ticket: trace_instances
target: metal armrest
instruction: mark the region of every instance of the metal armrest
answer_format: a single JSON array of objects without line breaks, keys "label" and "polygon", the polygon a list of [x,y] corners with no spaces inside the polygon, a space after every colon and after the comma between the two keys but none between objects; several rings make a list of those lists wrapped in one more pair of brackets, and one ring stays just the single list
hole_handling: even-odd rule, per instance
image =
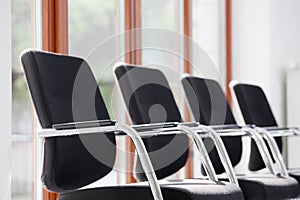
[{"label": "metal armrest", "polygon": [[146,149],[142,140],[139,134],[132,128],[126,125],[122,125],[116,124],[113,126],[93,127],[89,128],[69,129],[60,130],[52,129],[48,129],[40,131],[39,136],[40,137],[61,137],[73,135],[87,134],[94,133],[103,134],[109,132],[121,131],[130,137],[132,140],[136,149],[138,155],[140,159],[142,167],[144,171],[150,186],[153,196],[155,200],[163,200],[163,199],[160,187],[150,159]]},{"label": "metal armrest", "polygon": [[209,178],[214,181],[218,181],[216,174],[203,142],[198,133],[191,129],[191,127],[197,127],[199,123],[192,122],[184,123],[172,122],[170,123],[162,123],[154,124],[136,125],[132,127],[135,129],[143,130],[145,132],[139,132],[140,136],[148,136],[168,134],[181,134],[183,133],[191,137],[196,145],[200,153],[200,158],[204,166],[204,168]]},{"label": "metal armrest", "polygon": [[210,179],[214,181],[218,181],[215,170],[214,169],[204,144],[198,133],[183,123],[181,124],[179,124],[177,128],[181,131],[188,135],[192,138],[196,145],[198,150],[199,150],[201,156],[200,157],[202,164],[203,162],[204,168],[205,170]]},{"label": "metal armrest", "polygon": [[[254,131],[255,126],[253,125],[240,126],[228,125],[224,125],[222,126],[218,126],[219,129],[217,129],[216,132],[220,134],[218,135],[222,137],[227,136],[251,136],[254,140],[256,144],[266,166],[272,174],[277,175],[274,168],[272,159],[270,154],[265,143],[264,142],[262,137],[255,129]],[[224,129],[220,129],[221,128],[219,127],[224,127]]]},{"label": "metal armrest", "polygon": [[74,122],[68,123],[54,124],[52,127],[57,130],[75,129],[82,128],[89,128],[103,126],[111,126],[116,124],[116,121],[108,120],[93,120],[95,121],[90,121]]},{"label": "metal armrest", "polygon": [[279,166],[281,173],[282,176],[288,176],[289,174],[281,153],[275,140],[274,137],[281,137],[298,136],[300,135],[299,133],[299,129],[295,127],[256,127],[255,129],[261,134],[266,141],[268,145],[275,160],[275,163]]},{"label": "metal armrest", "polygon": [[[271,157],[263,140],[261,136],[253,129],[254,125],[241,126],[235,125],[209,126],[210,127],[201,125],[197,122],[190,122],[186,123],[179,123],[177,127],[172,127],[153,129],[154,130],[138,133],[142,136],[149,136],[159,132],[159,134],[181,134],[180,131],[184,132],[192,137],[201,155],[207,155],[207,152],[202,140],[201,137],[208,137],[212,138],[215,144],[222,163],[225,169],[227,175],[229,179],[232,183],[238,184],[231,162],[221,137],[226,136],[250,136],[254,139],[258,146],[261,154],[266,165],[269,170],[272,174],[276,174],[273,166]],[[210,159],[204,158],[201,159],[205,167],[205,169],[211,180],[218,180],[214,177],[216,176],[211,163]],[[217,127],[217,130],[212,129]]]},{"label": "metal armrest", "polygon": [[118,129],[126,133],[132,140],[136,149],[138,155],[140,159],[142,167],[144,171],[152,191],[153,196],[155,200],[163,200],[163,198],[161,190],[155,173],[148,154],[143,142],[137,131],[135,130],[131,127],[127,125],[122,125],[116,124],[117,129]]},{"label": "metal armrest", "polygon": [[92,127],[88,128],[70,129],[58,130],[51,128],[44,129],[40,130],[38,130],[38,137],[46,138],[53,137],[61,137],[66,136],[79,135],[95,133],[104,133],[117,131],[115,126],[104,126],[102,127]]},{"label": "metal armrest", "polygon": [[268,131],[280,131],[291,130],[295,131],[293,130],[299,131],[299,128],[297,127],[282,127],[273,126],[269,127],[260,127],[263,128]]},{"label": "metal armrest", "polygon": [[214,129],[215,130],[220,130],[235,129],[239,129],[242,127],[236,124],[227,124],[229,125],[225,124],[227,125],[211,125],[210,127]]},{"label": "metal armrest", "polygon": [[168,128],[176,127],[179,123],[177,122],[168,122],[164,123],[160,123],[144,124],[130,126],[134,129],[139,132],[152,131],[152,130]]},{"label": "metal armrest", "polygon": [[[216,138],[220,136],[214,131],[214,130],[207,127],[208,126],[203,126],[201,125],[197,122],[186,122],[182,123],[179,123],[177,127],[173,127],[160,129],[156,129],[155,131],[170,131],[169,133],[173,134],[175,130],[176,131],[181,131],[190,136],[193,140],[197,147],[197,148],[202,156],[199,158],[201,159],[207,174],[211,180],[216,181],[218,180],[212,164],[204,144],[201,138],[201,136],[205,135],[205,137],[211,137],[215,143],[223,165],[230,182],[235,183],[238,187],[238,182],[234,172],[233,167],[231,163],[225,147],[221,138]],[[143,134],[141,135],[149,134],[149,132],[145,132],[139,134]],[[193,130],[196,128],[197,131]],[[213,132],[215,133],[210,133]]]},{"label": "metal armrest", "polygon": [[254,125],[246,125],[242,126],[235,124],[231,124],[227,125],[213,125],[208,127],[210,127],[217,131],[217,132],[221,137],[230,136],[251,136],[251,134],[241,129],[246,128],[253,128],[256,126]]},{"label": "metal armrest", "polygon": [[299,128],[295,127],[260,127],[262,128],[269,132],[273,137],[281,137],[296,136],[300,136]]},{"label": "metal armrest", "polygon": [[275,170],[271,156],[265,143],[261,135],[255,129],[247,127],[242,127],[242,131],[243,130],[251,135],[251,136],[254,140],[259,150],[260,154],[261,155],[264,162],[264,163],[269,170],[271,174],[277,175],[277,172],[276,174]]},{"label": "metal armrest", "polygon": [[267,143],[271,150],[271,152],[273,156],[281,171],[281,175],[284,176],[288,176],[288,174],[286,166],[282,157],[281,153],[275,140],[273,136],[267,131],[268,130],[263,128],[257,127],[254,129],[261,134],[262,134],[263,138],[267,141]]},{"label": "metal armrest", "polygon": [[[239,186],[232,164],[224,144],[219,134],[212,128],[211,127],[198,124],[198,126],[193,128],[196,131],[205,131],[212,139],[216,146],[219,156],[224,167],[226,173],[229,179],[229,181]],[[195,134],[198,135],[198,134],[199,133]]]}]

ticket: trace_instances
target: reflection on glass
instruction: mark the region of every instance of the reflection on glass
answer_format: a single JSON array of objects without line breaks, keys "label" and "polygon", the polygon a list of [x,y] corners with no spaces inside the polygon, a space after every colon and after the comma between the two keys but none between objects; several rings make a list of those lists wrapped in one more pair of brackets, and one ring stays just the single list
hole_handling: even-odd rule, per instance
[{"label": "reflection on glass", "polygon": [[13,134],[31,134],[31,121],[32,115],[31,104],[27,87],[24,77],[24,73],[20,62],[19,57],[21,53],[24,49],[29,48],[33,46],[33,29],[32,20],[33,22],[32,10],[33,4],[31,0],[12,0],[12,65],[13,63],[12,70],[12,125],[13,123],[12,130]]},{"label": "reflection on glass", "polygon": [[[193,38],[206,52],[220,72],[223,73],[221,68],[224,68],[225,60],[225,54],[224,50],[225,44],[225,31],[224,27],[225,17],[225,9],[223,0],[192,0],[192,9],[193,17],[192,15]],[[193,71],[197,74],[197,69]]]},{"label": "reflection on glass", "polygon": [[13,136],[12,153],[12,200],[18,200],[31,199],[32,197],[33,178],[32,173],[32,143],[31,139],[32,129],[32,107],[26,83],[24,77],[24,73],[19,58],[22,51],[27,48],[33,47],[34,35],[33,16],[34,0],[12,0],[12,132]]},{"label": "reflection on glass", "polygon": [[[118,15],[120,5],[120,1],[91,0],[87,5],[86,0],[73,0],[69,2],[69,53],[83,58],[87,60],[93,70],[97,80],[99,81],[99,85],[110,115],[115,116],[112,109],[114,102],[112,98],[112,90],[114,86],[114,79],[112,70],[112,66],[107,66],[105,59],[113,57],[122,45],[121,44],[105,46],[105,52],[101,49],[104,42],[109,40],[113,36],[120,32],[121,27],[120,26]],[[122,58],[116,60],[116,62],[122,60]],[[98,55],[100,51],[102,55]],[[124,21],[124,18],[120,19]]]},{"label": "reflection on glass", "polygon": [[[161,70],[167,78],[179,108],[184,117],[183,95],[179,82],[180,76],[183,72],[183,62],[182,55],[184,54],[183,49],[183,9],[182,1],[178,0],[166,0],[156,1],[142,0],[142,65],[148,67],[155,68]],[[182,171],[168,178],[182,177],[184,171]]]},{"label": "reflection on glass", "polygon": [[[124,16],[120,17],[124,9],[122,1],[114,0],[91,0],[87,2],[86,0],[68,0],[69,26],[69,54],[84,58],[89,64],[92,69],[97,80],[103,97],[111,118],[116,119],[114,108],[116,107],[116,100],[113,96],[114,84],[114,79],[112,65],[113,67],[114,62],[119,62],[125,59],[123,58],[115,58],[119,50],[124,45],[119,42],[112,43],[112,45],[104,45],[115,35],[120,33],[121,27],[120,21],[124,20]],[[117,173],[114,171],[103,179],[87,187],[94,187],[103,184],[117,184]],[[108,65],[107,60],[111,61],[111,65]]]},{"label": "reflection on glass", "polygon": [[[192,38],[197,44],[195,49],[193,49],[192,56],[194,61],[199,55],[199,48],[203,49],[207,54],[213,62],[221,76],[225,71],[221,70],[225,67],[225,55],[224,51],[225,28],[224,30],[225,13],[224,0],[193,0],[192,3]],[[203,76],[204,72],[200,70],[201,67],[204,68],[205,66],[194,66],[192,69],[193,74]],[[194,169],[199,169],[200,162],[198,159],[194,159]],[[194,170],[194,177],[202,177],[200,170]],[[200,152],[194,151],[194,156],[198,157]],[[217,74],[216,77],[219,78]],[[212,78],[211,76],[207,78]],[[205,63],[205,60],[202,61]]]},{"label": "reflection on glass", "polygon": [[[142,0],[142,61],[142,65],[160,69],[167,77],[180,109],[182,106],[181,92],[179,85],[179,78],[183,71],[183,60],[181,56],[183,55],[183,14],[182,1],[178,0],[170,0],[154,1]],[[148,29],[149,28],[154,28],[154,30]]]}]

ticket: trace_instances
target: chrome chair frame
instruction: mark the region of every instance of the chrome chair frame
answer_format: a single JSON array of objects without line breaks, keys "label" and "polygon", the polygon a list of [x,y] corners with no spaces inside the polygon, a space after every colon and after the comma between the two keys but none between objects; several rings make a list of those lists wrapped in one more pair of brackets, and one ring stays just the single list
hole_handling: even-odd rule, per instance
[{"label": "chrome chair frame", "polygon": [[[300,136],[300,132],[298,128],[294,127],[258,127],[252,124],[252,128],[264,138],[266,142],[265,144],[268,145],[271,151],[271,154],[275,160],[275,164],[279,167],[281,176],[289,176],[289,171],[292,171],[287,168],[281,153],[276,142],[274,138],[277,137],[285,137],[296,136]],[[239,82],[237,81],[231,81],[229,85],[230,90],[234,101],[237,105],[237,98],[233,89],[235,85],[239,84]],[[269,162],[273,163],[272,158]]]},{"label": "chrome chair frame", "polygon": [[[130,137],[133,142],[138,155],[141,161],[141,164],[146,176],[154,198],[156,200],[163,200],[162,193],[150,159],[141,137],[146,137],[164,134],[181,134],[183,133],[191,137],[196,145],[200,153],[200,158],[203,164],[209,179],[213,181],[218,181],[217,176],[207,152],[205,146],[199,133],[203,136],[206,132],[212,138],[216,144],[223,165],[226,170],[229,181],[237,185],[238,187],[238,183],[223,142],[215,131],[208,127],[198,125],[198,123],[162,123],[152,124],[136,125],[130,126],[116,123],[114,126],[106,126],[90,127],[58,130],[54,128],[38,130],[38,136],[42,138],[49,137],[61,137],[75,135],[79,135],[95,133],[103,134],[109,132],[116,132],[116,135],[126,135]],[[77,123],[81,127],[84,122]],[[173,124],[173,127],[163,128],[165,127]]]}]

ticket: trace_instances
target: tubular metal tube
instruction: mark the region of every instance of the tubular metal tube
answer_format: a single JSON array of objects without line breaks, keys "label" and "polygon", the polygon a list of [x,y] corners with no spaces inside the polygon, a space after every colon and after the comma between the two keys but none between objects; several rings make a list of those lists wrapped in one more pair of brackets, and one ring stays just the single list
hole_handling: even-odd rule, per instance
[{"label": "tubular metal tube", "polygon": [[201,161],[204,165],[204,168],[207,174],[212,181],[218,181],[218,179],[212,164],[207,152],[204,144],[198,133],[191,129],[191,128],[181,124],[179,124],[177,128],[193,138],[194,141],[199,151],[201,156],[200,157]]},{"label": "tubular metal tube", "polygon": [[266,145],[263,140],[263,139],[260,134],[255,131],[254,129],[247,127],[242,127],[242,130],[249,133],[252,137],[257,145],[259,151],[266,166],[273,175],[277,175],[274,168],[272,159],[270,155]]},{"label": "tubular metal tube", "polygon": [[116,124],[117,129],[126,133],[132,140],[135,146],[137,153],[139,157],[144,171],[149,183],[153,196],[155,200],[163,200],[163,198],[161,190],[155,173],[146,149],[142,140],[138,133],[131,127],[127,125],[124,125]]},{"label": "tubular metal tube", "polygon": [[230,182],[235,184],[238,186],[239,186],[237,178],[235,174],[234,169],[231,162],[224,144],[221,138],[217,132],[212,128],[207,126],[201,125],[197,125],[199,126],[194,129],[199,129],[203,130],[209,134],[209,135],[213,140],[215,144],[220,158],[225,170]]},{"label": "tubular metal tube", "polygon": [[279,167],[281,171],[281,175],[284,176],[288,176],[288,174],[286,166],[284,162],[280,151],[277,145],[275,140],[264,128],[256,127],[255,129],[258,133],[262,134],[262,135],[266,140],[271,150],[273,156],[276,161],[276,162]]}]

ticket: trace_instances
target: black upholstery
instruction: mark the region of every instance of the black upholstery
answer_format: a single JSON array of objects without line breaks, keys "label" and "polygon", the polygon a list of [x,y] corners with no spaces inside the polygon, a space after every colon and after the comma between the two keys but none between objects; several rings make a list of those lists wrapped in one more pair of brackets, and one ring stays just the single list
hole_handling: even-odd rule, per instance
[{"label": "black upholstery", "polygon": [[257,175],[252,176],[254,177],[249,176],[238,178],[239,184],[243,192],[245,199],[268,199],[272,200],[277,199],[291,199],[296,198],[299,194],[299,186],[296,180],[292,178],[288,177],[276,177],[275,179],[273,175],[268,176],[264,175],[261,176]]},{"label": "black upholstery", "polygon": [[[21,59],[25,72],[27,81],[38,117],[42,128],[50,128],[55,124],[70,122],[109,119],[108,113],[93,75],[87,63],[83,60],[78,58],[30,50],[21,55]],[[54,192],[61,192],[69,190],[73,190],[89,184],[101,178],[110,172],[114,164],[116,151],[115,146],[115,139],[114,134],[95,134],[80,136],[58,137],[46,138],[44,142],[44,161],[42,173],[42,180],[47,189]],[[77,80],[81,88],[73,88]],[[89,95],[92,99],[87,98]]]},{"label": "black upholstery", "polygon": [[[143,124],[159,122],[181,122],[182,120],[167,81],[162,73],[158,70],[139,67],[127,66],[121,66],[115,69],[115,73],[119,83],[119,85],[131,118],[135,124]],[[188,139],[186,135],[159,136],[143,139],[158,178],[164,178],[176,172],[185,165],[188,154]],[[136,177],[141,180],[145,180],[143,173],[137,173]],[[136,165],[136,171],[141,172],[140,162],[138,161]]]},{"label": "black upholstery", "polygon": [[[213,200],[217,199],[232,200],[239,200],[243,199],[242,193],[240,191],[234,184],[223,182],[215,182],[204,180],[185,180],[170,184],[170,182],[160,183],[164,199],[177,200]],[[92,189],[87,189],[82,191],[74,192],[69,193],[60,195],[59,200],[103,200],[101,199],[110,200],[152,200],[153,198],[149,188],[146,184],[142,183],[133,184],[122,186],[112,187],[108,187]]]},{"label": "black upholstery", "polygon": [[[229,106],[223,91],[219,84],[213,80],[189,76],[182,79],[182,81],[188,100],[196,119],[202,124],[211,125],[236,124],[236,122]],[[258,175],[249,176],[243,177],[238,177],[238,181],[241,188],[246,199],[280,199],[295,198],[299,193],[299,186],[296,180],[290,177],[279,177],[272,175],[269,176],[265,175],[260,176]],[[241,140],[236,137],[232,137],[224,138],[222,137],[228,153],[233,164],[237,164],[240,160],[242,149],[242,145]]]},{"label": "black upholstery", "polygon": [[[233,87],[243,117],[246,124],[254,124],[258,126],[264,127],[273,126],[278,126],[276,121],[264,92],[260,87],[252,85],[244,84],[238,84]],[[249,170],[257,170],[265,167],[265,166],[257,148],[256,144],[252,141],[251,146],[251,152],[249,166]],[[277,143],[280,150],[282,150],[282,139],[279,137],[275,138]]]},{"label": "black upholstery", "polygon": [[[192,77],[186,77],[182,79],[182,83],[190,106],[196,121],[200,122],[201,124],[208,125],[236,124],[236,122],[231,111],[227,102],[224,94],[221,88],[218,83],[212,80]],[[240,162],[242,151],[242,145],[240,137],[226,137],[222,138],[227,151],[233,166],[234,166]],[[217,173],[224,173],[224,168],[221,162],[217,153],[216,148],[213,148],[209,153],[211,159],[215,169]]]},{"label": "black upholstery", "polygon": [[[116,199],[153,199],[149,186],[147,182],[120,186],[103,187],[90,189],[79,189],[103,177],[110,172],[115,161],[116,150],[114,133],[108,133],[106,134],[87,134],[79,136],[60,136],[49,138],[45,138],[44,149],[44,162],[42,180],[47,189],[54,192],[59,192],[59,200],[96,200],[104,199],[109,200]],[[27,80],[36,110],[41,124],[43,128],[50,128],[55,124],[60,123],[109,119],[107,111],[96,82],[88,65],[85,61],[79,58],[38,51],[30,50],[23,54],[21,58],[24,67]],[[192,182],[181,181],[173,182],[167,182],[162,184],[162,190],[165,200],[180,200],[215,199],[216,197],[222,199],[242,199],[243,197],[239,188],[235,185],[230,183],[202,181],[195,180]]]}]

